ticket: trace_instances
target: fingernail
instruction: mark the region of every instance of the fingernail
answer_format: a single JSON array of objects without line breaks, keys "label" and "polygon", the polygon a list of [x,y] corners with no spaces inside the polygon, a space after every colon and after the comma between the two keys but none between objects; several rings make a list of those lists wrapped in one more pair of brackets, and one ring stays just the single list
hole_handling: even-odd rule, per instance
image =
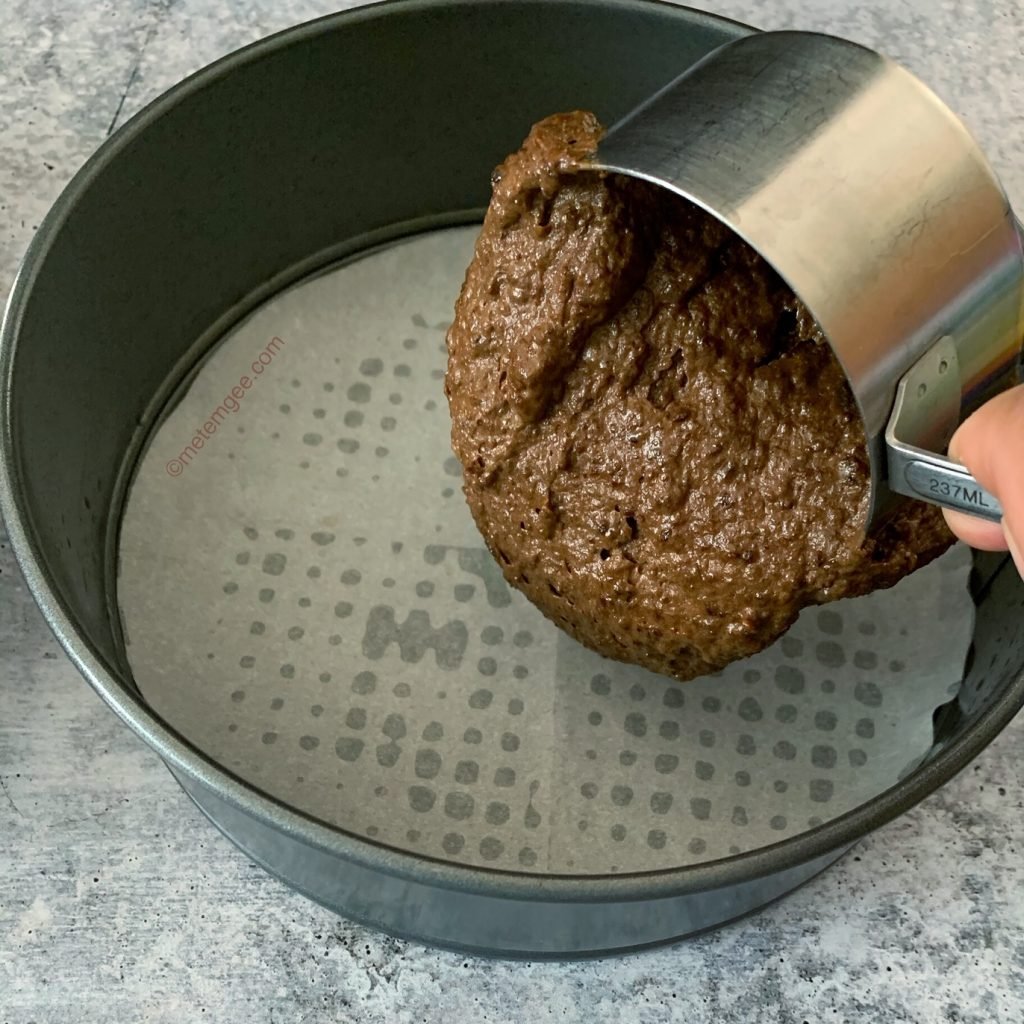
[{"label": "fingernail", "polygon": [[961,447],[961,430],[958,428],[954,433],[947,448],[947,453],[950,458],[957,462],[963,464],[963,459],[960,453]]}]

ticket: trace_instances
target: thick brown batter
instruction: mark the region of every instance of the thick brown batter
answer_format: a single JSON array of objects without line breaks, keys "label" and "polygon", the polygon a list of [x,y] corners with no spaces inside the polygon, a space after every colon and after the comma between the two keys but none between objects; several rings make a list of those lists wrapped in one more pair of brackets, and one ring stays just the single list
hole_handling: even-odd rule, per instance
[{"label": "thick brown batter", "polygon": [[684,680],[719,669],[770,644],[793,623],[802,607],[887,587],[941,553],[953,541],[937,508],[914,502],[866,543],[860,543],[869,485],[863,430],[843,373],[817,326],[790,290],[752,249],[698,208],[645,183],[578,170],[578,162],[595,150],[602,129],[592,115],[578,112],[546,118],[494,174],[494,193],[448,336],[447,392],[451,409],[453,447],[464,467],[465,493],[476,522],[508,580],[571,635],[600,653]]}]

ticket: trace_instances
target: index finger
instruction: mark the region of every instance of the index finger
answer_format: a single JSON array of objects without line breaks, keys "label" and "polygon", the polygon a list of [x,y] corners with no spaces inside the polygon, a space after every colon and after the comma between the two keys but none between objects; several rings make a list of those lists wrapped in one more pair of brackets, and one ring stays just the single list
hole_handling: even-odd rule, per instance
[{"label": "index finger", "polygon": [[948,524],[955,534],[973,547],[985,550],[1010,550],[1019,570],[1024,574],[1024,462],[1024,385],[1020,385],[995,397],[977,410],[959,427],[950,444],[950,455],[964,464],[981,484],[998,498],[1004,510],[1003,523],[992,523],[962,513],[944,510]]}]

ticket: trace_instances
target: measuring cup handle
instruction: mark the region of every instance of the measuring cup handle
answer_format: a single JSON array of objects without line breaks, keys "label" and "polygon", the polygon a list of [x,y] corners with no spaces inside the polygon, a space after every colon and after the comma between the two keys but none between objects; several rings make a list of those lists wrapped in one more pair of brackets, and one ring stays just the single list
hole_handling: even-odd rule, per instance
[{"label": "measuring cup handle", "polygon": [[899,381],[894,404],[885,434],[889,491],[997,522],[1002,519],[1003,511],[997,498],[979,484],[966,467],[935,450],[944,451],[960,419],[961,387],[957,349],[952,337],[944,336],[922,355]]},{"label": "measuring cup handle", "polygon": [[904,450],[889,448],[888,452],[890,489],[900,494],[997,522],[1002,519],[1003,512],[998,499],[978,483],[965,467],[948,458],[906,446]]}]

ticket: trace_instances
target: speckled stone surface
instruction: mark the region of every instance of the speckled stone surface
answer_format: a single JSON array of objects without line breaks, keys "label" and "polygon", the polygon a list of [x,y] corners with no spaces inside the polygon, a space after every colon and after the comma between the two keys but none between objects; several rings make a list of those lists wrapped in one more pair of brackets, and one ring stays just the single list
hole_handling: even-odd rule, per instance
[{"label": "speckled stone surface", "polygon": [[[182,795],[157,759],[101,705],[57,647],[32,603],[5,543],[0,566],[0,1024],[48,1024],[52,1021],[395,1022],[476,1021],[653,1022],[1016,1022],[1024,1020],[1024,757],[1024,722],[1018,721],[965,773],[917,809],[870,838],[833,870],[755,918],[674,947],[615,960],[576,964],[491,963],[406,945],[341,921],[272,881],[217,835]],[[105,0],[6,0],[0,49],[0,291],[8,292],[21,252],[61,187],[111,130],[165,88],[217,56],[273,31],[347,5],[313,0]],[[834,32],[882,49],[921,75],[964,117],[985,146],[1018,209],[1024,209],[1024,107],[1023,6],[1016,0],[786,0],[771,4],[724,0],[696,6],[768,27],[798,27]]]}]

